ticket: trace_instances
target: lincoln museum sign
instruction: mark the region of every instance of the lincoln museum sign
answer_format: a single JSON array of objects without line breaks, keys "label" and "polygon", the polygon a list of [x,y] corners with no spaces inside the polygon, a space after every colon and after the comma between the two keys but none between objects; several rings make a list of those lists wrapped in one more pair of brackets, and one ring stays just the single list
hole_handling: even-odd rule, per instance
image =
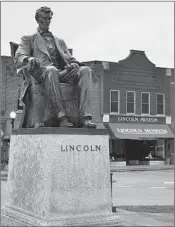
[{"label": "lincoln museum sign", "polygon": [[162,123],[160,124],[165,124],[166,122],[166,117],[152,117],[136,116],[124,116],[120,115],[120,116],[111,115],[110,118],[110,122],[113,123],[117,123],[115,122],[122,123],[141,123],[154,124],[158,123],[158,124]]}]

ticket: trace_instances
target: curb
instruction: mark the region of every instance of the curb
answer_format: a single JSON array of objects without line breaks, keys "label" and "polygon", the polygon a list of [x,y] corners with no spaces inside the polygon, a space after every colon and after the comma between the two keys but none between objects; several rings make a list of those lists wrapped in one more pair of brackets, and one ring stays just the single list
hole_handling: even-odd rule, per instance
[{"label": "curb", "polygon": [[111,172],[123,172],[138,171],[154,171],[169,170],[174,170],[174,165],[169,165],[171,166],[162,166],[148,167],[144,168],[146,167],[128,167],[130,166],[126,167],[128,166],[123,167],[117,166],[113,166],[109,169],[111,169]]},{"label": "curb", "polygon": [[167,168],[169,169],[165,168],[166,169],[159,168],[161,169],[128,169],[130,170],[126,169],[111,169],[111,172],[132,172],[136,171],[134,172],[139,171],[157,171],[166,170],[166,171],[170,170],[174,170],[174,168]]}]

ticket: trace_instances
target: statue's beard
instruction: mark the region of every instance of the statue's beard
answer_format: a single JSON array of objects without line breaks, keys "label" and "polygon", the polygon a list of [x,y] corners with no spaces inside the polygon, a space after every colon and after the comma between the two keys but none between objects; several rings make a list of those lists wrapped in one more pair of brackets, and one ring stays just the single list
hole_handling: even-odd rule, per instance
[{"label": "statue's beard", "polygon": [[40,25],[40,29],[43,31],[48,31],[49,29],[49,25],[44,25],[44,23],[41,27]]},{"label": "statue's beard", "polygon": [[49,26],[45,25],[43,29],[48,30],[49,30]]}]

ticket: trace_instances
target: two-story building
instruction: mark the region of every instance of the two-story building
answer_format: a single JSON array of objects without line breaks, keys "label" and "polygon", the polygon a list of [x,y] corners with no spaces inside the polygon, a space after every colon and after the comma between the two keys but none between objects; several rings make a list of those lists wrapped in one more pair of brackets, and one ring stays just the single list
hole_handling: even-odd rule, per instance
[{"label": "two-story building", "polygon": [[[101,113],[103,116],[104,124],[109,129],[111,149],[111,155],[113,159],[118,161],[125,160],[127,164],[146,164],[148,159],[150,164],[154,164],[162,160],[168,159],[173,151],[173,145],[174,135],[171,130],[171,94],[170,90],[172,78],[175,70],[158,67],[149,60],[143,51],[131,50],[129,56],[125,59],[118,62],[96,62],[99,68],[101,63],[101,71],[95,73],[101,78]],[[152,162],[156,160],[157,162]]]},{"label": "two-story building", "polygon": [[[142,164],[147,162],[147,160],[165,160],[165,158],[170,156],[173,151],[173,145],[174,135],[170,129],[171,123],[171,94],[170,90],[174,69],[161,68],[150,62],[143,51],[131,50],[129,56],[125,59],[118,62],[89,61],[84,63],[92,68],[92,111],[93,119],[97,124],[97,128],[101,128],[105,127],[109,130],[110,154],[113,160],[119,161],[123,161],[127,164]],[[15,120],[15,128],[18,128],[20,123],[20,115],[22,111],[18,101],[22,82],[22,78],[17,77],[15,67],[13,63],[14,47],[11,44],[12,56],[2,56],[2,90],[1,101],[2,105],[1,114],[1,127],[4,134],[4,141],[9,141],[12,129],[10,115],[10,111],[14,111],[18,114]],[[8,143],[3,142],[4,150]]]}]

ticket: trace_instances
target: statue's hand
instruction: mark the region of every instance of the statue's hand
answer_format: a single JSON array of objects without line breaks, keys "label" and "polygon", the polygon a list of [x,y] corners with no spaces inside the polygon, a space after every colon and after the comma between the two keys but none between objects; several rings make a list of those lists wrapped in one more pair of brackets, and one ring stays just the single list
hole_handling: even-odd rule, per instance
[{"label": "statue's hand", "polygon": [[39,59],[34,57],[29,57],[27,66],[28,70],[32,70],[30,71],[34,70],[35,67],[39,67],[40,66]]},{"label": "statue's hand", "polygon": [[71,63],[70,68],[71,69],[78,69],[79,67],[80,66],[76,63]]},{"label": "statue's hand", "polygon": [[79,69],[79,65],[76,63],[70,63],[72,64],[68,65],[65,67],[68,71],[74,69]]}]

